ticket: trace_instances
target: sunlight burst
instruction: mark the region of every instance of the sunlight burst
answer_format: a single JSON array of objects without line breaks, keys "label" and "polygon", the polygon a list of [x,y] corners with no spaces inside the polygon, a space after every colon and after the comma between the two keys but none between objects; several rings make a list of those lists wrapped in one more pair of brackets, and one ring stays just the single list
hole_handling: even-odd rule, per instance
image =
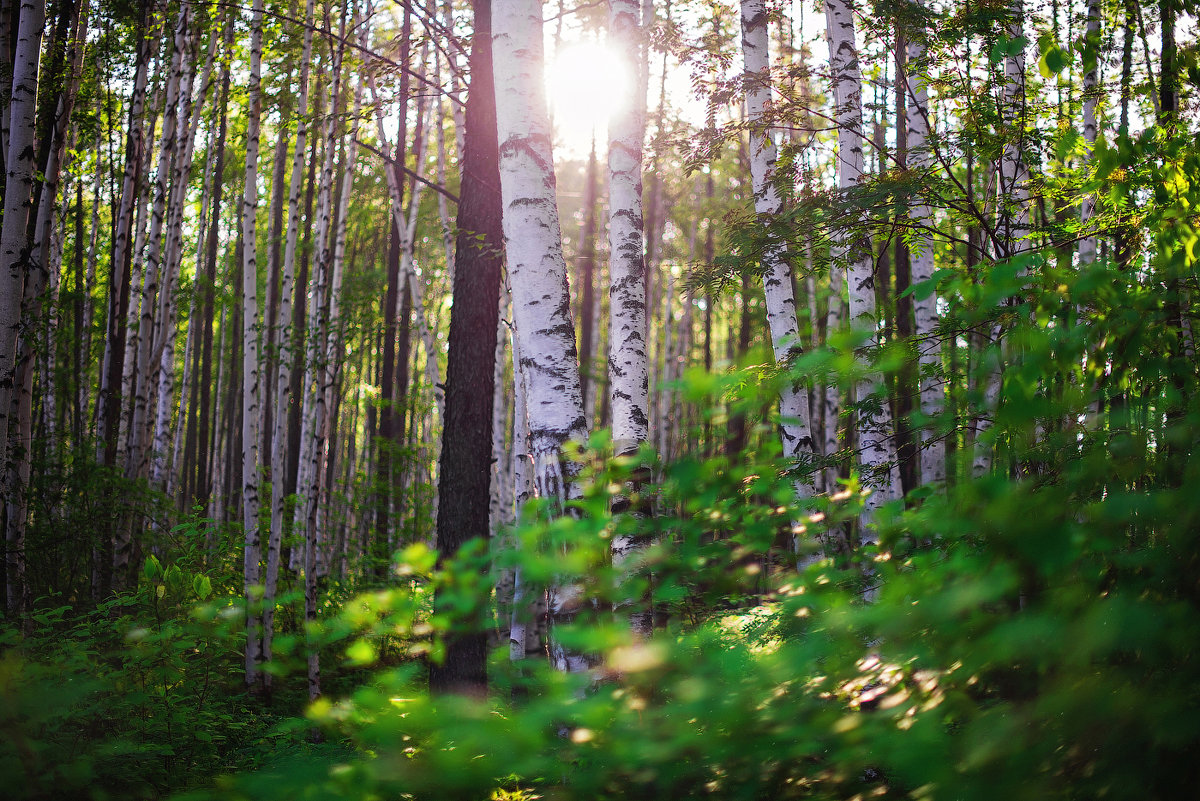
[{"label": "sunlight burst", "polygon": [[599,149],[605,150],[608,119],[632,100],[635,82],[632,69],[622,58],[600,42],[586,41],[564,45],[548,65],[546,78],[549,101],[554,119],[556,148],[571,156],[582,156],[588,152],[594,131]]}]

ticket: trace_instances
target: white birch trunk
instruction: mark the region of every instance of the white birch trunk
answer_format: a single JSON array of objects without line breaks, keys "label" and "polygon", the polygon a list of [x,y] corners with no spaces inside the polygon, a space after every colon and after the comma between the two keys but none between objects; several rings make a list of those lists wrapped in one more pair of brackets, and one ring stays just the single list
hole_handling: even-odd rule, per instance
[{"label": "white birch trunk", "polygon": [[[511,472],[514,480],[514,495],[515,509],[519,510],[533,495],[533,465],[529,450],[528,412],[519,340],[514,329],[511,333],[511,345],[513,357],[514,412]],[[519,566],[514,571],[512,580],[513,586],[510,625],[510,660],[515,661],[521,660],[538,648],[536,621],[530,620],[532,610],[526,600],[532,594],[522,578],[522,572]],[[515,546],[519,548],[519,541],[514,541]],[[508,289],[502,293],[508,295]]]},{"label": "white birch trunk", "polygon": [[514,320],[525,380],[530,442],[536,488],[541,497],[565,498],[574,469],[563,467],[562,447],[568,439],[583,440],[587,433],[580,384],[579,369],[556,200],[550,131],[544,93],[541,3],[536,0],[497,0],[494,5],[494,49],[503,221],[508,268],[513,296]]},{"label": "white birch trunk", "polygon": [[[1024,131],[1025,119],[1025,77],[1026,59],[1023,47],[1016,54],[1004,57],[1004,75],[1003,96],[1001,105],[1005,132],[1005,142],[1000,164],[999,204],[1002,214],[1003,255],[1008,256],[1027,248],[1023,241],[1030,231],[1029,175],[1023,152],[1026,139]],[[1014,41],[1024,37],[1024,0],[1011,0],[1008,9],[1009,20],[1005,32],[1008,39]]]},{"label": "white birch trunk", "polygon": [[6,166],[3,225],[0,229],[0,498],[12,493],[6,530],[6,603],[10,615],[19,619],[29,610],[30,594],[26,574],[24,485],[28,482],[29,462],[22,458],[11,476],[8,469],[9,420],[13,410],[17,409],[17,438],[25,439],[31,418],[30,397],[21,391],[25,381],[19,364],[18,347],[22,310],[31,289],[27,282],[35,279],[28,274],[30,254],[26,227],[32,208],[34,149],[40,44],[44,23],[44,5],[36,0],[23,0],[19,14],[17,47],[14,53],[13,80],[9,109],[11,124]]},{"label": "white birch trunk", "polygon": [[[769,130],[771,86],[766,5],[763,0],[741,0],[741,22],[748,123],[750,127],[750,160],[756,212],[768,226],[782,209],[782,202],[775,186],[776,147]],[[802,353],[791,270],[784,260],[781,246],[771,241],[762,252],[763,277],[767,317],[775,359],[785,367]],[[800,382],[793,382],[780,393],[781,434],[784,457],[792,463],[812,464],[814,453],[807,389]],[[802,500],[813,495],[812,475],[794,482],[797,498]]]},{"label": "white birch trunk", "polygon": [[41,42],[45,20],[45,4],[36,0],[22,0],[19,13],[17,42],[14,57],[11,97],[8,110],[10,122],[8,148],[5,159],[6,179],[3,206],[3,222],[0,226],[0,459],[6,458],[10,411],[10,392],[13,385],[13,375],[29,244],[26,229],[32,208],[37,102]]},{"label": "white birch trunk", "polygon": [[[127,468],[129,462],[131,439],[130,423],[133,416],[137,383],[141,375],[137,361],[142,335],[150,336],[149,331],[143,331],[142,321],[148,311],[152,321],[154,304],[147,299],[147,281],[151,279],[157,289],[157,277],[147,270],[146,249],[153,194],[148,188],[156,150],[148,146],[143,153],[143,162],[136,185],[136,215],[134,220],[128,312],[126,327],[127,331],[121,389],[121,407],[119,411],[118,452],[120,463]],[[156,135],[160,109],[156,107],[150,111],[149,129],[145,142],[153,141]],[[158,86],[162,66],[158,64],[152,85],[151,96],[157,96],[152,90]]]},{"label": "white birch trunk", "polygon": [[[634,455],[649,436],[649,371],[646,294],[646,268],[642,195],[642,159],[645,130],[645,81],[639,90],[609,122],[609,275],[610,279],[609,324],[609,383],[614,454]],[[609,0],[609,45],[644,75],[646,64],[638,0]],[[614,537],[611,548],[614,567],[633,560],[644,546],[629,535]],[[629,616],[630,625],[638,636],[649,636],[652,622],[648,612],[641,610]]]},{"label": "white birch trunk", "polygon": [[[648,368],[645,269],[642,202],[642,156],[644,127],[644,94],[629,101],[609,122],[608,164],[609,168],[610,321],[609,369],[614,452],[618,455],[635,453],[648,436]],[[641,65],[641,30],[638,0],[609,0],[609,44],[630,64]],[[614,542],[614,553],[623,553],[621,543]]]},{"label": "white birch trunk", "polygon": [[[189,389],[194,378],[191,369],[193,353],[197,345],[196,340],[197,316],[197,293],[193,293],[188,312],[188,324],[183,357],[183,371],[180,382],[180,395],[176,418],[177,423],[174,429],[170,450],[161,456],[157,452],[152,466],[152,482],[161,482],[167,498],[175,498],[176,485],[178,477],[176,467],[180,462],[180,456],[183,449],[185,424],[189,410]],[[163,403],[162,394],[159,398],[160,414]]]},{"label": "white birch trunk", "polygon": [[188,27],[190,7],[182,4],[175,27],[172,54],[166,88],[165,104],[156,171],[142,295],[142,309],[138,330],[138,340],[136,353],[134,406],[130,424],[126,474],[128,478],[142,477],[146,466],[146,447],[149,436],[148,419],[151,389],[154,384],[151,369],[156,327],[165,325],[155,312],[163,308],[158,302],[159,289],[165,295],[171,291],[171,284],[162,258],[164,250],[162,243],[172,176],[179,153],[177,146],[180,89],[188,68]]},{"label": "white birch trunk", "polygon": [[[41,326],[43,340],[39,355],[42,389],[40,393],[44,434],[48,439],[55,439],[57,396],[53,372],[54,346],[58,317],[58,297],[63,239],[68,205],[57,202],[68,192],[60,192],[61,177],[74,144],[75,132],[69,125],[79,84],[87,26],[89,6],[85,0],[76,6],[70,32],[71,38],[65,59],[68,72],[65,83],[59,90],[47,151],[48,155],[42,173],[43,185],[31,244],[29,270],[25,295],[33,301],[34,319],[26,322]],[[31,457],[28,442],[21,457],[21,470],[29,471],[23,463]],[[55,206],[59,206],[59,225],[54,222]],[[17,392],[24,392],[24,382],[17,380]]]},{"label": "white birch trunk", "polygon": [[[1101,9],[1099,0],[1087,0],[1087,22],[1083,55],[1085,70],[1083,77],[1083,137],[1086,143],[1089,162],[1097,137],[1097,107],[1101,91],[1099,84],[1100,49],[1103,45],[1101,38]],[[1095,261],[1097,248],[1095,236],[1087,235],[1079,242],[1079,260],[1082,267]],[[1095,197],[1090,192],[1081,199],[1081,223],[1086,232],[1095,211]]]},{"label": "white birch trunk", "polygon": [[[150,62],[157,47],[158,30],[156,22],[150,21],[151,31],[143,40],[131,95],[130,126],[115,229],[111,268],[118,276],[123,272],[124,264],[130,257],[130,242],[133,234],[134,212],[138,201],[140,164],[146,139],[144,113]],[[119,433],[110,429],[109,420],[111,406],[124,403],[124,380],[120,388],[112,385],[111,369],[119,358],[116,340],[112,335],[119,326],[110,319],[101,369],[101,377],[96,409],[97,429],[96,462],[104,462],[109,439]],[[135,314],[136,305],[132,300],[132,287],[137,284],[131,272],[129,287],[122,287],[122,279],[111,281],[114,294],[119,295],[123,288],[128,289],[131,298],[129,303],[130,315]],[[117,303],[111,301],[110,308],[114,314],[118,313]],[[127,341],[133,332],[127,327]]]},{"label": "white birch trunk", "polygon": [[250,610],[252,598],[258,597],[261,574],[261,547],[258,522],[258,456],[259,390],[256,232],[255,219],[258,202],[257,167],[260,134],[262,35],[263,0],[254,0],[251,15],[251,31],[247,137],[244,191],[242,207],[243,271],[243,309],[242,480],[243,527],[245,532],[244,555],[244,581],[247,605],[247,644],[245,658],[246,684],[256,683],[261,655],[261,632],[257,614]]},{"label": "white birch trunk", "polygon": [[[507,349],[509,297],[508,288],[502,285],[499,303],[497,340],[493,368],[494,391],[492,413],[492,451],[493,457],[490,525],[493,536],[503,527],[514,522],[514,515],[511,459],[507,439],[511,395],[506,381]],[[519,383],[513,380],[514,387]]]},{"label": "white birch trunk", "polygon": [[[95,283],[98,254],[99,218],[100,198],[103,184],[104,162],[101,151],[101,126],[96,126],[95,151],[95,170],[92,199],[91,218],[86,259],[86,269],[81,348],[85,361],[90,361],[95,304],[93,298],[93,290]],[[81,380],[79,384],[78,404],[84,419],[88,419],[88,410],[91,403],[91,381]]]},{"label": "white birch trunk", "polygon": [[289,457],[287,428],[290,399],[288,389],[292,363],[291,346],[293,333],[291,329],[293,296],[295,292],[294,264],[301,225],[301,209],[300,200],[306,164],[310,68],[312,51],[313,0],[306,1],[299,83],[296,141],[291,168],[288,203],[288,225],[281,268],[280,304],[274,336],[277,356],[276,394],[270,463],[272,467],[272,507],[264,586],[264,598],[268,601],[263,610],[262,656],[265,661],[271,659],[274,628],[274,604],[280,564],[284,517],[286,502],[283,473]]},{"label": "white birch trunk", "polygon": [[[926,69],[925,30],[914,32],[907,42],[905,83],[906,89],[905,119],[909,166],[920,173],[932,166],[932,154],[930,150],[929,103],[925,77],[916,71]],[[941,352],[942,344],[937,332],[939,322],[937,295],[933,293],[913,300],[915,335],[919,350],[919,405],[923,416],[934,420],[942,414],[944,402],[944,382]],[[930,231],[933,225],[932,209],[921,199],[909,207],[908,214],[912,227],[909,240],[911,280],[913,285],[929,281],[935,271]],[[945,451],[940,437],[935,439],[929,426],[920,429],[920,475],[922,484],[939,484],[946,478]]]},{"label": "white birch trunk", "polygon": [[[315,497],[327,472],[325,460],[333,455],[321,453],[321,446],[327,444],[333,431],[332,411],[337,377],[341,369],[339,357],[342,333],[340,315],[340,304],[345,265],[347,219],[354,178],[354,168],[357,152],[357,140],[364,82],[360,80],[355,83],[356,88],[345,160],[330,259],[330,280],[326,348],[318,391],[324,399],[318,406],[317,425],[324,428],[328,435],[318,440],[318,451],[314,459],[315,472],[312,478]],[[322,562],[319,566],[323,568],[328,562]]]},{"label": "white birch trunk", "polygon": [[[176,138],[177,151],[168,208],[168,220],[166,244],[166,277],[161,298],[154,347],[158,362],[157,373],[156,409],[151,467],[151,482],[159,487],[165,482],[169,456],[168,441],[171,437],[171,411],[174,406],[174,358],[177,327],[177,292],[183,253],[183,221],[187,192],[191,177],[196,133],[211,79],[215,59],[217,30],[214,26],[210,35],[205,63],[201,76],[198,96],[193,103],[193,81],[191,58],[185,60],[185,73],[179,106],[180,117],[186,122]],[[207,186],[201,200],[202,214],[207,208]],[[176,428],[182,428],[182,415]],[[189,362],[185,359],[185,372]],[[192,33],[193,40],[199,31]]]},{"label": "white birch trunk", "polygon": [[[852,5],[846,0],[826,0],[825,5],[831,71],[834,87],[835,116],[838,128],[838,186],[844,193],[865,180],[862,144],[862,82],[858,61]],[[874,541],[869,527],[879,506],[900,496],[900,484],[890,408],[887,398],[874,398],[879,388],[879,375],[869,375],[856,384],[858,448],[858,461],[865,487],[869,489],[862,517],[864,542]],[[849,286],[849,315],[851,324],[870,333],[870,344],[875,344],[877,319],[874,289],[874,262],[867,234],[855,221],[850,221],[834,234],[834,259],[847,262],[846,278]]]},{"label": "white birch trunk", "polygon": [[323,394],[316,391],[323,368],[320,363],[327,329],[327,307],[326,298],[330,275],[330,250],[329,245],[332,210],[332,183],[337,144],[336,110],[341,90],[341,52],[335,56],[333,68],[334,82],[330,95],[331,109],[324,119],[324,154],[317,192],[315,232],[313,238],[315,256],[309,301],[305,359],[304,392],[300,444],[302,450],[298,469],[297,492],[304,494],[304,503],[296,506],[297,523],[309,528],[311,520],[315,520],[317,499],[311,491],[317,469],[314,463],[316,456],[318,405],[323,403]]}]

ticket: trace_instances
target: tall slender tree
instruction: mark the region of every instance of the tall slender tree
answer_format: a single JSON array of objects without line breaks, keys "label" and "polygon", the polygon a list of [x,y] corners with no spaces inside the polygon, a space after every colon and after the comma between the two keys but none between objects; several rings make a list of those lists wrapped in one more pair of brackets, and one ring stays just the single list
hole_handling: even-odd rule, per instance
[{"label": "tall slender tree", "polygon": [[[451,557],[467,540],[489,536],[489,486],[491,477],[493,405],[503,244],[497,143],[492,134],[496,124],[495,94],[492,77],[490,0],[475,0],[463,158],[453,287],[446,374],[446,408],[438,486],[437,543],[440,554]],[[430,689],[486,693],[486,633],[482,629],[449,639],[443,663],[430,665]]]},{"label": "tall slender tree", "polygon": [[522,351],[521,368],[528,406],[530,446],[537,492],[543,497],[564,499],[573,469],[564,465],[562,450],[567,440],[586,437],[587,423],[583,408],[573,322],[571,316],[556,196],[549,124],[545,102],[541,6],[534,0],[497,0],[494,6],[494,60],[505,249],[513,296],[514,322]]},{"label": "tall slender tree", "polygon": [[253,611],[253,601],[260,601],[261,553],[258,488],[259,484],[258,432],[260,400],[259,347],[257,244],[255,219],[258,205],[257,167],[261,122],[262,20],[264,8],[262,0],[255,0],[251,12],[251,27],[248,115],[241,234],[243,241],[242,283],[243,390],[242,395],[242,506],[245,537],[243,567],[247,609],[246,684],[256,684],[262,645],[262,630],[257,612]]},{"label": "tall slender tree", "polygon": [[[933,145],[930,141],[930,112],[926,78],[920,71],[926,69],[926,46],[925,8],[921,0],[913,0],[913,9],[920,24],[906,29],[907,46],[903,79],[906,150],[906,166],[915,171],[925,171],[933,166]],[[918,381],[920,410],[927,420],[937,420],[943,409],[943,377],[940,339],[938,335],[937,295],[933,293],[920,293],[913,299],[914,329],[918,351],[919,377]],[[909,246],[912,284],[917,285],[930,281],[935,267],[931,229],[934,223],[930,206],[919,196],[908,210],[910,228]],[[920,473],[923,484],[939,483],[946,478],[946,465],[944,451],[928,425],[921,429]]]},{"label": "tall slender tree", "polygon": [[[298,400],[292,397],[290,382],[294,317],[293,312],[293,299],[295,292],[294,270],[301,223],[300,216],[300,197],[304,180],[308,123],[309,83],[312,53],[314,5],[313,0],[306,0],[302,39],[302,51],[298,83],[299,95],[296,119],[297,126],[288,197],[288,224],[281,268],[280,306],[274,333],[277,371],[275,382],[274,432],[271,441],[272,503],[264,582],[264,598],[261,657],[265,660],[271,659],[274,628],[275,596],[279,574],[287,499],[286,466],[289,460],[287,428],[289,408]],[[264,680],[270,684],[269,673]]]},{"label": "tall slender tree", "polygon": [[19,11],[16,44],[13,54],[12,84],[7,107],[9,124],[5,168],[3,222],[0,228],[0,459],[7,460],[7,442],[10,423],[10,394],[13,388],[16,347],[21,319],[21,306],[30,248],[28,229],[34,201],[35,140],[37,121],[37,101],[41,44],[45,22],[45,5],[37,0],[22,0]]},{"label": "tall slender tree", "polygon": [[[796,310],[793,276],[782,249],[771,230],[783,206],[776,184],[776,147],[771,134],[771,85],[767,12],[764,0],[741,0],[741,24],[750,144],[750,159],[755,210],[763,220],[767,236],[761,254],[767,317],[775,359],[785,366],[803,352]],[[782,390],[780,400],[781,432],[784,456],[789,460],[811,463],[815,452],[812,433],[807,389],[798,382],[792,382]],[[810,476],[795,481],[797,496],[805,498],[813,494],[813,482]]]},{"label": "tall slender tree", "polygon": [[[847,193],[865,181],[862,124],[862,83],[852,6],[845,0],[825,0],[827,35],[837,130],[838,188]],[[864,482],[869,489],[862,517],[863,524],[871,524],[878,508],[885,502],[900,497],[900,483],[890,407],[886,399],[879,396],[879,375],[868,373],[856,386],[856,430],[858,438],[858,461]],[[873,254],[867,234],[854,212],[855,201],[850,197],[845,218],[834,232],[834,260],[846,263],[845,274],[849,287],[849,315],[851,324],[870,336],[867,344],[874,344],[877,321]],[[835,296],[842,290],[834,268]],[[864,539],[873,537],[868,526],[864,526]],[[869,347],[865,357],[871,358]]]}]

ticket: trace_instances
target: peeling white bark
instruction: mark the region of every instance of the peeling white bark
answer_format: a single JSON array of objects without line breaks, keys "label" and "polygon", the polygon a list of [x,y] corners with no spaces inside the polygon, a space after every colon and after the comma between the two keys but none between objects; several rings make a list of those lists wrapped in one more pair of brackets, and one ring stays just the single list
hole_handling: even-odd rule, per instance
[{"label": "peeling white bark", "polygon": [[[834,91],[835,115],[838,128],[838,184],[843,193],[865,180],[862,144],[862,82],[858,61],[852,5],[846,0],[826,0],[825,5],[830,62]],[[857,415],[858,461],[864,484],[869,490],[862,516],[864,541],[871,541],[874,535],[869,527],[880,505],[899,497],[901,489],[890,408],[886,397],[876,398],[880,383],[879,375],[869,375],[857,383],[855,389],[859,410]],[[847,262],[846,276],[849,286],[849,313],[851,325],[871,333],[869,344],[874,344],[877,319],[874,286],[874,263],[868,238],[861,225],[851,218],[834,235],[834,260]]]},{"label": "peeling white bark", "polygon": [[[748,124],[750,128],[750,160],[756,212],[766,225],[782,210],[782,201],[774,184],[776,146],[770,134],[771,83],[768,46],[767,12],[764,0],[741,0],[741,23]],[[767,318],[776,361],[785,366],[802,353],[791,270],[778,243],[770,242],[761,255]],[[791,462],[812,462],[815,451],[811,429],[809,402],[806,388],[797,381],[785,388],[780,396],[781,437],[784,457]],[[813,494],[813,478],[809,475],[793,483],[799,500],[809,497]]]},{"label": "peeling white bark", "polygon": [[[933,419],[942,414],[944,402],[944,380],[941,354],[942,344],[937,332],[939,321],[936,293],[913,300],[915,335],[919,350],[919,404],[923,416]],[[926,56],[924,31],[914,31],[907,42],[906,55],[906,103],[905,107],[909,166],[918,172],[929,168],[933,162],[929,139],[929,102],[925,78],[917,71],[923,68]],[[915,285],[928,281],[932,276],[935,267],[929,230],[933,224],[932,209],[922,199],[909,207],[908,214],[913,227],[910,239],[911,282]],[[920,430],[920,470],[922,484],[936,484],[945,480],[945,455],[942,441],[933,438],[929,426]],[[923,0],[910,0],[917,4]]]},{"label": "peeling white bark", "polygon": [[19,13],[17,44],[14,52],[12,92],[6,115],[11,122],[5,161],[6,173],[2,226],[0,230],[0,459],[5,458],[10,420],[10,391],[13,385],[13,374],[29,243],[26,234],[26,226],[32,209],[38,81],[41,43],[45,20],[45,4],[37,0],[22,0]]},{"label": "peeling white bark", "polygon": [[[643,95],[631,99],[609,122],[609,216],[610,276],[609,371],[614,451],[619,455],[635,452],[648,435],[648,371],[646,298],[642,195],[642,157],[645,126]],[[609,0],[609,46],[630,64],[642,70],[640,12],[638,0]]]},{"label": "peeling white bark", "polygon": [[[1026,59],[1023,47],[1014,54],[1003,58],[1004,78],[1002,104],[1003,123],[1006,130],[1005,143],[1000,162],[999,202],[1002,214],[1003,257],[1028,249],[1024,239],[1030,231],[1030,193],[1028,168],[1022,152],[1026,139],[1024,131],[1025,119],[1025,79]],[[1005,33],[1010,42],[1024,38],[1024,0],[1011,0],[1008,10],[1009,18]]]},{"label": "peeling white bark", "polygon": [[[244,582],[248,606],[261,581],[261,545],[258,522],[259,502],[258,495],[259,393],[257,271],[255,217],[258,203],[257,164],[260,138],[262,34],[263,0],[254,0],[251,19],[250,64],[245,178],[242,211],[243,263],[243,315],[242,319],[243,359],[242,506],[245,535],[244,556]],[[245,662],[246,684],[253,684],[257,679],[261,649],[261,631],[257,615],[248,609]]]},{"label": "peeling white bark", "polygon": [[[1089,162],[1097,137],[1097,106],[1101,91],[1099,84],[1099,74],[1101,39],[1101,10],[1099,0],[1087,0],[1087,22],[1085,38],[1086,43],[1084,53],[1085,71],[1083,77],[1083,137],[1086,142]],[[1088,265],[1096,259],[1097,245],[1095,236],[1086,236],[1079,242],[1079,260],[1081,265]],[[1095,212],[1095,197],[1089,193],[1081,199],[1081,223],[1086,230]],[[1094,52],[1087,48],[1094,47]]]},{"label": "peeling white bark", "polygon": [[509,277],[512,285],[514,318],[526,388],[530,444],[536,489],[542,497],[566,498],[573,469],[563,464],[562,449],[567,440],[583,440],[587,433],[559,219],[557,210],[550,133],[544,93],[541,3],[536,0],[497,0],[494,5],[494,47],[503,221]]},{"label": "peeling white bark", "polygon": [[[280,564],[284,517],[286,503],[283,475],[288,458],[288,437],[287,432],[289,404],[301,400],[291,398],[288,390],[292,360],[291,356],[295,258],[301,225],[300,216],[300,198],[306,169],[309,95],[313,29],[313,0],[306,1],[300,73],[296,139],[291,170],[288,203],[288,222],[281,273],[280,304],[274,336],[277,356],[276,393],[270,463],[272,467],[272,506],[264,582],[264,596],[269,602],[275,598]],[[268,603],[263,611],[262,659],[271,659],[274,628],[274,603]]]}]

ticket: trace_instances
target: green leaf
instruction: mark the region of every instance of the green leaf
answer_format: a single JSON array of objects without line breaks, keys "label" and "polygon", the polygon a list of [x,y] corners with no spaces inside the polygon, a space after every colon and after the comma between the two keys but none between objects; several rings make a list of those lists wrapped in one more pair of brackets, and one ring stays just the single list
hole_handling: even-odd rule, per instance
[{"label": "green leaf", "polygon": [[144,565],[143,573],[147,580],[152,582],[162,575],[162,565],[155,556],[151,555],[146,558]]},{"label": "green leaf", "polygon": [[996,64],[1002,61],[1005,56],[1005,41],[1003,36],[993,45],[989,53],[989,60],[991,64]]},{"label": "green leaf", "polygon": [[210,596],[212,591],[211,582],[207,575],[199,574],[193,577],[192,587],[194,591],[199,598],[203,600]]},{"label": "green leaf", "polygon": [[372,664],[377,659],[377,654],[373,645],[368,641],[364,639],[359,639],[346,649],[346,655],[352,664],[359,666]]},{"label": "green leaf", "polygon": [[1071,60],[1070,54],[1057,45],[1052,45],[1042,53],[1038,63],[1039,70],[1043,77],[1048,79],[1063,71],[1069,64]]},{"label": "green leaf", "polygon": [[1064,128],[1055,143],[1056,158],[1061,162],[1065,162],[1069,156],[1077,151],[1082,141],[1082,137],[1076,129],[1072,128]]}]

